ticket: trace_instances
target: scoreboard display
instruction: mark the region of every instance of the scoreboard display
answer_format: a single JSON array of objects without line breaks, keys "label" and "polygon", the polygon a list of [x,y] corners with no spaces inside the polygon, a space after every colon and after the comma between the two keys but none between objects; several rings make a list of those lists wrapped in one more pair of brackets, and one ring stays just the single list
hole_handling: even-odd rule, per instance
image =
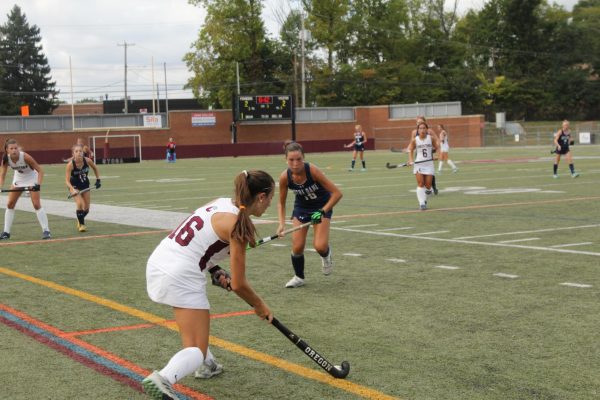
[{"label": "scoreboard display", "polygon": [[291,120],[293,116],[292,95],[260,95],[256,96],[244,95],[237,96],[235,120],[242,122],[247,121],[272,120]]}]

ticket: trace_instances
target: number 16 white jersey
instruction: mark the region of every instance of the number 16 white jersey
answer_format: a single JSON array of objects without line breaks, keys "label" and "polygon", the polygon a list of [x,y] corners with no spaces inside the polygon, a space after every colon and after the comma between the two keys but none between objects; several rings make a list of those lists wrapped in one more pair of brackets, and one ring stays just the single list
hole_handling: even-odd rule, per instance
[{"label": "number 16 white jersey", "polygon": [[237,215],[239,211],[230,198],[220,198],[198,209],[166,237],[161,241],[148,260],[146,272],[148,294],[153,301],[181,308],[206,309],[210,308],[206,294],[206,279],[205,270],[217,264],[218,261],[227,258],[229,251],[229,243],[223,241],[219,238],[212,225],[211,218],[216,213],[223,212]]}]

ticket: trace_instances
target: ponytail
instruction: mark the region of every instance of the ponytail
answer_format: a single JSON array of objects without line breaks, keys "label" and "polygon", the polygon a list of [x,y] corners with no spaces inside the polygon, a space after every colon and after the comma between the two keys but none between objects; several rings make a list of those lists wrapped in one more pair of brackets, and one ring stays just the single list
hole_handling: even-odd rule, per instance
[{"label": "ponytail", "polygon": [[4,152],[1,159],[0,165],[3,165],[8,162],[8,151],[7,149],[9,145],[13,144],[17,144],[17,140],[12,138],[10,138],[6,140],[4,146]]},{"label": "ponytail", "polygon": [[237,176],[234,181],[235,189],[235,202],[239,209],[238,217],[231,234],[231,239],[239,241],[249,243],[251,247],[254,247],[256,234],[256,229],[250,218],[250,214],[248,208],[252,206],[256,200],[257,196],[261,193],[268,195],[274,190],[275,183],[272,177],[268,173],[258,170],[253,170],[247,171],[245,170]]}]

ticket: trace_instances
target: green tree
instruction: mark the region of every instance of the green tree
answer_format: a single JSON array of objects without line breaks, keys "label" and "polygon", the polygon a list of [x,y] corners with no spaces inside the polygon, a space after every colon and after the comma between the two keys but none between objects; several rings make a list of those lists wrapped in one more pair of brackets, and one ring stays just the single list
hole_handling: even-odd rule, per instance
[{"label": "green tree", "polygon": [[284,84],[275,78],[277,58],[273,55],[277,46],[266,38],[264,24],[261,18],[262,0],[189,0],[190,4],[204,6],[207,12],[204,26],[200,30],[198,38],[193,44],[193,51],[186,54],[183,59],[194,76],[188,80],[186,87],[192,89],[198,99],[206,100],[216,108],[226,108],[231,106],[232,95],[236,90],[236,62],[239,66],[241,91],[245,93],[278,92],[284,90]]},{"label": "green tree", "polygon": [[49,63],[42,50],[40,31],[36,25],[30,26],[25,15],[16,4],[8,15],[8,21],[0,27],[0,62],[4,67],[5,73],[1,76],[0,91],[0,115],[19,115],[21,105],[28,105],[31,114],[51,114],[52,110],[58,106],[56,97],[58,93],[55,89],[55,83],[51,80]]}]

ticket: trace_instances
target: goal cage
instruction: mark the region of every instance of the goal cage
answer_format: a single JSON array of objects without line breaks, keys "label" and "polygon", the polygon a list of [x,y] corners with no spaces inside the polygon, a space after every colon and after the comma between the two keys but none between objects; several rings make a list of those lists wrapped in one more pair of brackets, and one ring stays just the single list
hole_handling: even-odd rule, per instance
[{"label": "goal cage", "polygon": [[105,135],[99,136],[92,136],[89,138],[90,142],[90,146],[93,153],[95,162],[99,164],[138,163],[142,161],[142,155],[141,134],[124,134],[110,135],[110,129]]}]

